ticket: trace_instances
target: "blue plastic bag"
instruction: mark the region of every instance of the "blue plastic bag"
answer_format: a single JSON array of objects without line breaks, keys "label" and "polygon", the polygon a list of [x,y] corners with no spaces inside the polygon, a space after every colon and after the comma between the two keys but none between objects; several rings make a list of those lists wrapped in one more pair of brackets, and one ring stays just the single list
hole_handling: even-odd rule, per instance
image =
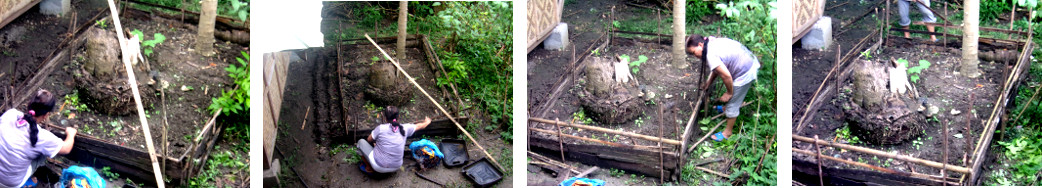
[{"label": "blue plastic bag", "polygon": [[425,149],[428,153],[432,153],[436,155],[439,159],[444,158],[444,154],[440,151],[436,144],[426,139],[421,139],[421,140],[413,142],[409,145],[410,150],[412,150],[413,155],[414,159],[423,159],[419,156],[415,154],[422,152],[420,151]]},{"label": "blue plastic bag", "polygon": [[104,179],[91,167],[72,166],[71,167],[64,169],[61,176],[60,181],[59,181],[61,185],[68,185],[71,181],[72,187],[83,188],[102,188],[106,187],[106,183]]},{"label": "blue plastic bag", "polygon": [[572,177],[562,182],[559,186],[604,186],[606,182],[602,181],[604,180],[584,178]]}]

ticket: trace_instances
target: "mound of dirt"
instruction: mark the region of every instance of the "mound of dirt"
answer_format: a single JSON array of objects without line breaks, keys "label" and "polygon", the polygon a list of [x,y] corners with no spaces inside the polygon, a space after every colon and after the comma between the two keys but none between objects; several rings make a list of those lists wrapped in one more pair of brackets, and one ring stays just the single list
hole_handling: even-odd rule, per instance
[{"label": "mound of dirt", "polygon": [[[75,88],[81,95],[85,104],[91,109],[108,115],[126,115],[136,111],[136,106],[133,99],[133,94],[126,76],[126,72],[121,61],[118,41],[113,31],[92,28],[87,35],[87,41],[84,47],[84,51],[79,57],[85,57],[84,66],[78,70],[74,70],[76,77],[76,84]],[[139,67],[134,70],[136,74],[143,105],[144,103],[147,110],[151,105],[147,105],[157,100],[155,83],[148,71]]]},{"label": "mound of dirt", "polygon": [[916,110],[921,106],[918,100],[906,94],[891,93],[887,86],[890,78],[885,64],[864,60],[859,60],[858,64],[852,75],[852,83],[842,91],[851,98],[845,102],[844,109],[847,119],[855,135],[871,143],[880,144],[898,144],[921,135],[926,124],[925,115]]},{"label": "mound of dirt", "polygon": [[390,61],[378,61],[380,62],[375,62],[370,65],[368,75],[368,84],[365,91],[367,98],[368,98],[378,105],[389,105],[400,106],[409,101],[413,95],[413,89],[405,76],[398,71]]},{"label": "mound of dirt", "polygon": [[638,116],[644,107],[644,103],[641,97],[641,92],[633,80],[628,83],[618,83],[613,79],[614,71],[612,66],[613,62],[610,59],[601,57],[590,57],[585,68],[585,78],[579,82],[585,84],[579,95],[581,106],[590,113],[592,119],[601,123],[610,124],[621,124],[632,120]]}]

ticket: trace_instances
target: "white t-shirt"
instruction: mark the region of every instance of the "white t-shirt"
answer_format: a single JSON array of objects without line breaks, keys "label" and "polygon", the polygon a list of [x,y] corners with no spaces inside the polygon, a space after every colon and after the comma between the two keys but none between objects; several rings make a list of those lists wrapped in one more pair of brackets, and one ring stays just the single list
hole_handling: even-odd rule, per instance
[{"label": "white t-shirt", "polygon": [[37,142],[34,148],[29,140],[29,123],[23,120],[24,113],[14,109],[9,109],[0,116],[0,187],[17,187],[23,184],[27,180],[30,175],[32,161],[40,157],[52,158],[58,154],[63,144],[63,140],[59,138],[52,133],[38,126],[39,130]]},{"label": "white t-shirt", "polygon": [[704,55],[706,56],[706,64],[710,70],[714,70],[720,66],[725,66],[733,78],[733,86],[740,86],[745,85],[756,79],[756,73],[760,65],[754,54],[739,42],[731,39],[710,37],[707,43],[707,50]]}]

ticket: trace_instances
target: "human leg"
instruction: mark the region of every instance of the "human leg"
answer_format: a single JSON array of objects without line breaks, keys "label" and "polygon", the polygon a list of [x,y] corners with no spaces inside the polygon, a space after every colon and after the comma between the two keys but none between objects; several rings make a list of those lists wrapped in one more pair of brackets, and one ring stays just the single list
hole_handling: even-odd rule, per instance
[{"label": "human leg", "polygon": [[[909,26],[911,23],[909,16],[909,2],[905,0],[896,0],[899,14],[899,25],[903,27],[905,29],[909,29]],[[910,38],[910,33],[908,32],[904,32],[904,34],[906,38]]]},{"label": "human leg", "polygon": [[[752,81],[751,83],[734,87],[734,94],[732,98],[728,102],[725,106],[724,112],[726,117],[727,117],[726,122],[727,124],[723,133],[724,137],[728,138],[732,135],[733,131],[733,126],[740,111],[741,106],[748,91],[752,84]],[[716,139],[714,135],[714,139]]]},{"label": "human leg", "polygon": [[[936,22],[936,18],[932,11],[928,8],[930,5],[930,1],[928,0],[919,0],[923,2],[922,4],[918,3],[916,3],[918,9],[923,16],[922,22],[927,23],[934,23]],[[935,32],[935,26],[927,26],[928,31],[933,32]],[[931,35],[931,41],[936,41],[937,39],[935,35]]]}]

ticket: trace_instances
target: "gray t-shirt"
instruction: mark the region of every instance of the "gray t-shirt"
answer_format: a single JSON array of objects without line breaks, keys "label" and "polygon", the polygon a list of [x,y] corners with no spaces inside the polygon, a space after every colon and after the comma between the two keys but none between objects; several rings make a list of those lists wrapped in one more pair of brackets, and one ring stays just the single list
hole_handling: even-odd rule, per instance
[{"label": "gray t-shirt", "polygon": [[[386,124],[381,124],[374,129],[371,134],[375,142],[374,146],[373,157],[378,166],[386,168],[399,168],[403,163],[403,155],[405,147],[406,138],[412,135],[416,129],[416,125],[412,124],[401,124],[404,130],[393,130],[393,126],[388,123]],[[405,136],[401,136],[401,131],[405,131]]]},{"label": "gray t-shirt", "polygon": [[23,120],[24,113],[15,109],[11,109],[0,115],[0,187],[16,187],[22,185],[28,178],[32,161],[40,157],[53,158],[60,150],[63,144],[63,140],[57,137],[52,133],[42,128],[39,128],[38,139],[35,147],[31,146],[29,138],[29,123]]},{"label": "gray t-shirt", "polygon": [[754,54],[739,42],[731,39],[710,37],[707,46],[708,51],[706,54],[706,64],[710,70],[714,70],[719,66],[725,66],[730,73],[733,79],[733,85],[738,86],[746,85],[756,79],[756,73],[760,65]]}]

